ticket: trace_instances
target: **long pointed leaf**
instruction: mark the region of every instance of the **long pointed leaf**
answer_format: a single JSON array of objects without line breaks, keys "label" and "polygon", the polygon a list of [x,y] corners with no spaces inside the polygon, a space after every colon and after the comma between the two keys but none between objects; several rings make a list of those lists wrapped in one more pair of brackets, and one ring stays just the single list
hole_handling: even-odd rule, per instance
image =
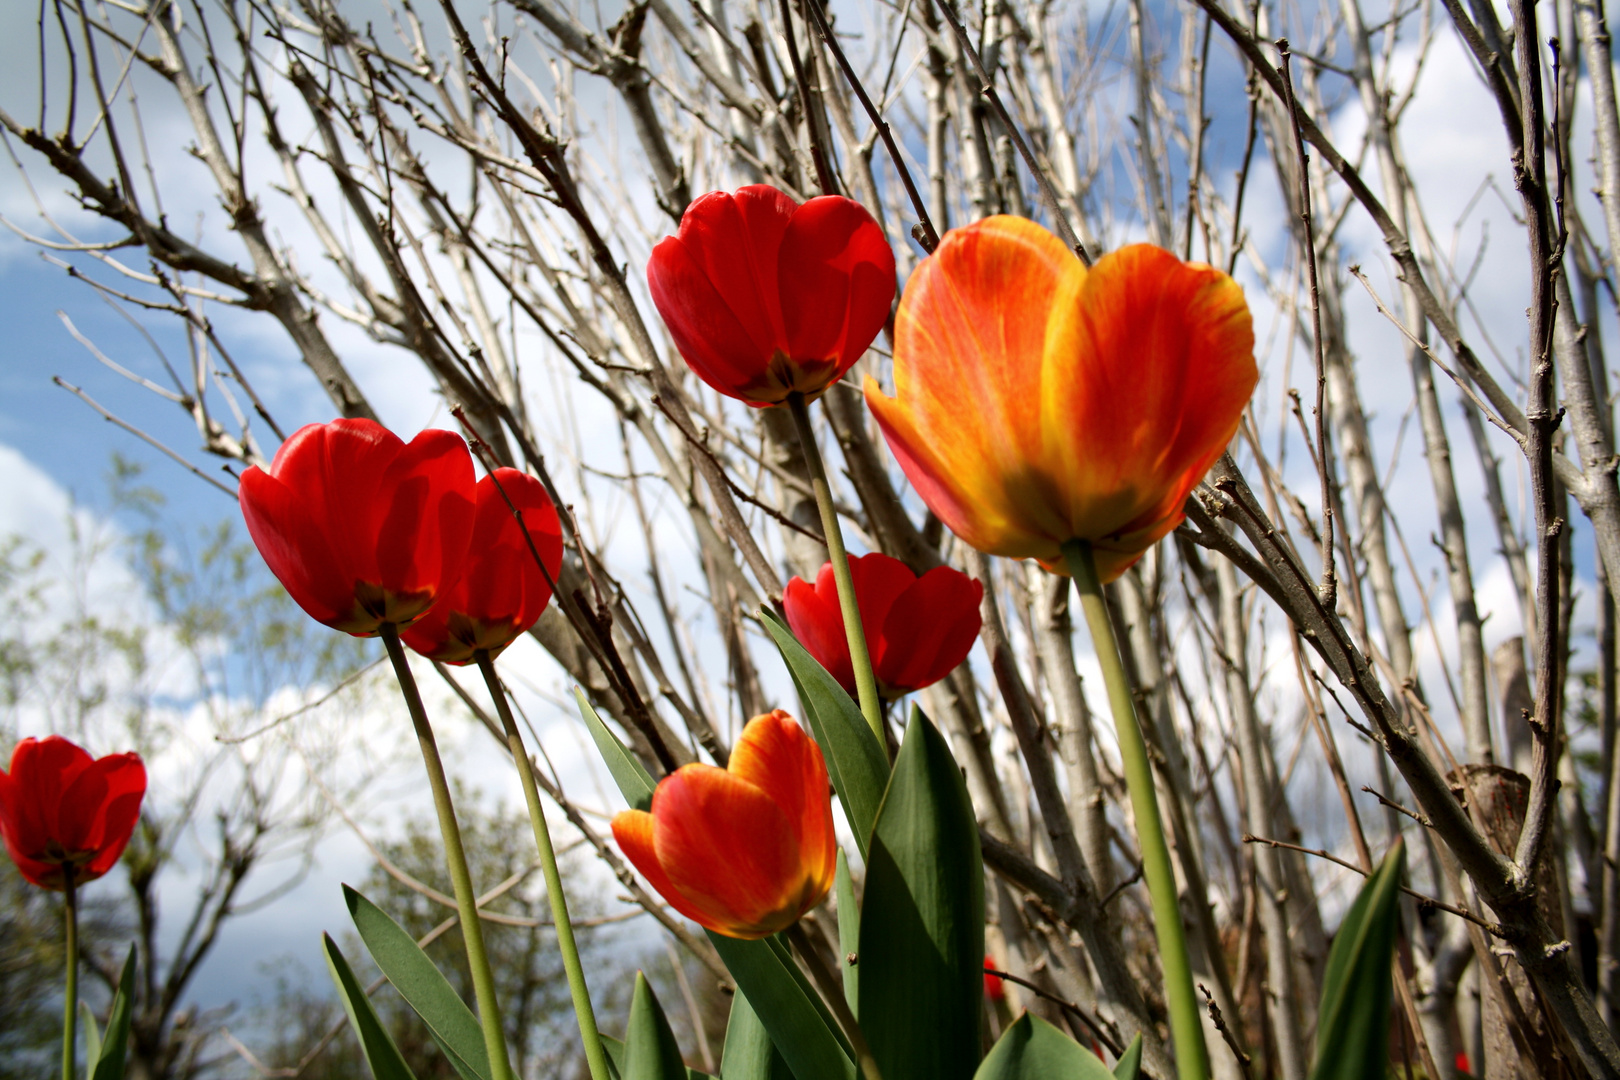
[{"label": "long pointed leaf", "polygon": [[734,993],[727,1026],[719,1080],[794,1080],[793,1074],[771,1040],[763,1024],[743,993]]},{"label": "long pointed leaf", "polygon": [[747,997],[777,1048],[798,1080],[851,1080],[855,1074],[854,1061],[824,1003],[786,951],[775,939],[748,941],[721,936],[712,932],[708,935],[743,993]]},{"label": "long pointed leaf", "polygon": [[383,1025],[369,999],[337,945],[329,935],[322,934],[323,948],[328,965],[351,1025],[359,1039],[363,1053],[376,1080],[416,1080],[394,1041]]},{"label": "long pointed leaf", "polygon": [[430,1033],[462,1080],[491,1080],[489,1061],[481,1027],[475,1015],[413,939],[397,922],[357,891],[344,884],[344,896],[357,930],[371,955],[389,981],[428,1027]]},{"label": "long pointed leaf", "polygon": [[637,971],[626,1036],[621,1073],[622,1080],[687,1080],[687,1070],[667,1018],[643,973]]},{"label": "long pointed leaf", "polygon": [[837,854],[835,885],[840,956],[839,963],[846,1001],[852,1013],[858,1014],[858,1002],[859,972],[858,961],[860,914],[846,856],[841,847]]},{"label": "long pointed leaf", "polygon": [[920,711],[914,709],[877,822],[868,863],[859,937],[860,1023],[884,1077],[922,1076],[934,1080],[968,1080],[980,1059],[980,1018],[984,948],[984,882],[976,819],[960,770],[941,734]]},{"label": "long pointed leaf", "polygon": [[78,1003],[78,1013],[79,1027],[84,1041],[85,1051],[85,1074],[87,1078],[93,1078],[94,1070],[101,1056],[102,1042],[100,1030],[95,1016],[88,1004],[81,999]]},{"label": "long pointed leaf", "polygon": [[1066,1034],[1032,1014],[1026,1013],[1007,1029],[973,1075],[975,1080],[1116,1080],[1115,1075],[1089,1050],[1082,1047]]},{"label": "long pointed leaf", "polygon": [[867,858],[870,838],[889,776],[888,756],[856,704],[824,667],[800,645],[788,627],[769,609],[761,611],[762,622],[781,652],[801,698],[806,719],[826,759],[831,780],[843,806],[863,859]]},{"label": "long pointed leaf", "polygon": [[91,1080],[122,1080],[124,1074],[134,992],[136,949],[131,946],[124,965],[109,1015],[107,1027],[103,1034]]},{"label": "long pointed leaf", "polygon": [[1384,1080],[1387,1071],[1389,1021],[1393,994],[1392,969],[1400,916],[1398,903],[1405,862],[1405,845],[1398,841],[1360,891],[1343,920],[1334,941],[1325,970],[1317,1036],[1317,1058],[1310,1080]]},{"label": "long pointed leaf", "polygon": [[1124,1052],[1117,1061],[1112,1071],[1116,1080],[1137,1080],[1139,1074],[1143,1049],[1141,1032],[1138,1032]]},{"label": "long pointed leaf", "polygon": [[639,760],[610,731],[589,702],[582,690],[576,686],[575,695],[580,711],[594,742],[608,769],[610,774],[632,808],[648,811],[656,783]]}]

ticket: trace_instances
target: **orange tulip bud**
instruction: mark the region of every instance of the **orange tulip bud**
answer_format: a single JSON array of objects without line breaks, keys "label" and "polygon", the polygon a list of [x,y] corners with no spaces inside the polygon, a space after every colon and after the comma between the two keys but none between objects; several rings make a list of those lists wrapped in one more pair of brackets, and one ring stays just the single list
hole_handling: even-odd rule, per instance
[{"label": "orange tulip bud", "polygon": [[826,767],[820,749],[786,712],[779,710],[751,719],[733,749],[727,769],[691,763],[661,780],[653,796],[650,813],[631,809],[615,816],[612,831],[623,853],[674,909],[706,928],[733,938],[758,939],[787,928],[825,896],[834,881],[836,848]]},{"label": "orange tulip bud", "polygon": [[868,376],[865,397],[901,467],[928,507],[965,542],[992,555],[1039,559],[1048,569],[1063,572],[1062,545],[1077,538],[1092,544],[1103,581],[1115,579],[1180,522],[1185,498],[1229,442],[1258,379],[1251,318],[1240,287],[1228,275],[1145,244],[1110,253],[1088,270],[1056,237],[1032,221],[999,215],[952,232],[911,277],[897,314],[894,347],[895,398],[886,397]]}]

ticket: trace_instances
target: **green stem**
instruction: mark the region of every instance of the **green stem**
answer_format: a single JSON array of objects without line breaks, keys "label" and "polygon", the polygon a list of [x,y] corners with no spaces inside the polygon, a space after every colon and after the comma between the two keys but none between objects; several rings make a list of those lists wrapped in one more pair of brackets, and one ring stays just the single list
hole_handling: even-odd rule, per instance
[{"label": "green stem", "polygon": [[384,623],[379,632],[385,644],[410,713],[423,756],[438,817],[474,987],[475,996],[493,1080],[513,1080],[495,990],[494,981],[485,946],[477,902],[443,764],[421,698],[394,624]]},{"label": "green stem", "polygon": [[493,699],[520,777],[537,847],[541,858],[554,925],[592,1080],[610,1080],[608,1061],[601,1041],[574,934],[555,852],[541,803],[531,763],[488,650],[476,651],[476,661]]},{"label": "green stem", "polygon": [[795,392],[788,399],[787,403],[794,420],[822,525],[836,584],[854,672],[861,711],[881,745],[885,743],[881,706],[847,555],[824,464],[810,419],[808,403],[802,394]]},{"label": "green stem", "polygon": [[78,967],[77,962],[77,907],[73,865],[63,865],[64,879],[65,939],[66,973],[65,980],[64,1029],[62,1051],[62,1080],[76,1080],[77,1000]]},{"label": "green stem", "polygon": [[1113,712],[1123,769],[1130,795],[1143,862],[1143,875],[1150,894],[1180,1080],[1207,1080],[1209,1063],[1178,902],[1175,879],[1156,796],[1155,785],[1132,694],[1110,619],[1090,543],[1073,539],[1063,546],[1064,556],[1077,587]]}]

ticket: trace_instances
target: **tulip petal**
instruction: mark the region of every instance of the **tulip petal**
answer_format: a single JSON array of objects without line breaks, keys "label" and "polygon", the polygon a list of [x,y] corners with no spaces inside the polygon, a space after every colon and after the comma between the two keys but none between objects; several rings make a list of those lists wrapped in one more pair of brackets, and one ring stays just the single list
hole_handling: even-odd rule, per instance
[{"label": "tulip petal", "polygon": [[895,398],[887,399],[869,381],[866,398],[905,473],[924,500],[956,534],[978,549],[1015,557],[1054,553],[1066,537],[1067,522],[1053,512],[1048,480],[1033,463],[1039,462],[1043,347],[1058,283],[1078,263],[1063,243],[1033,222],[1013,217],[994,217],[949,233],[935,253],[915,270],[897,314],[895,338]]},{"label": "tulip petal", "polygon": [[1063,494],[1071,535],[1087,538],[1099,549],[1139,553],[1177,525],[1186,495],[1228,443],[1257,381],[1252,324],[1240,287],[1213,268],[1187,264],[1151,245],[1135,245],[1107,255],[1087,272],[1071,272],[1063,278],[1046,331],[1041,427],[1046,439],[1042,455]]},{"label": "tulip petal", "polygon": [[337,564],[355,582],[382,583],[376,556],[377,538],[385,508],[383,501],[385,489],[377,482],[405,447],[397,435],[373,421],[345,418],[322,425],[309,425],[297,432],[280,447],[270,470],[304,506],[326,538]]},{"label": "tulip petal", "polygon": [[[921,576],[895,601],[883,623],[882,640],[890,644],[877,667],[877,678],[890,688],[910,692],[938,682],[965,659],[978,635],[982,624],[980,605],[983,595],[983,584],[949,567],[937,567]],[[903,643],[903,648],[894,647],[893,643]]]},{"label": "tulip petal", "polygon": [[808,392],[818,391],[837,379],[857,361],[886,322],[894,293],[895,267],[893,254],[880,227],[859,203],[835,195],[810,199],[794,213],[781,242],[778,269],[789,356],[800,364],[830,361],[833,369],[816,387],[797,387]]},{"label": "tulip petal", "polygon": [[620,812],[612,819],[611,826],[615,839],[624,855],[660,896],[685,917],[709,929],[723,931],[725,923],[693,904],[672,883],[658,860],[654,837],[654,819],[649,812],[633,809]]},{"label": "tulip petal", "polygon": [[790,627],[802,646],[852,695],[855,688],[852,662],[832,574],[831,563],[823,565],[815,586],[796,577],[790,580],[784,592],[783,606]]},{"label": "tulip petal", "polygon": [[821,749],[785,711],[777,710],[752,719],[734,745],[728,767],[729,774],[762,789],[784,813],[795,833],[802,872],[809,875],[814,902],[831,887],[836,867],[836,845],[829,795],[829,778]]},{"label": "tulip petal", "polygon": [[[858,558],[850,557],[851,575],[873,666],[878,667],[889,647],[889,641],[883,631],[888,616],[897,599],[917,580],[916,574],[901,561],[885,554],[876,552]],[[818,577],[818,590],[823,576],[831,579],[831,566],[829,562]],[[828,586],[834,590],[832,600],[837,603],[835,580],[828,580]],[[909,642],[897,641],[897,648],[902,651],[909,649]]]},{"label": "tulip petal", "polygon": [[64,798],[76,779],[94,764],[94,760],[89,753],[67,739],[54,735],[42,740],[26,739],[15,748],[12,760],[12,773],[30,839],[35,847],[29,853],[36,856],[43,854],[46,846],[53,841],[60,843],[63,833],[62,823]]},{"label": "tulip petal", "polygon": [[711,192],[694,201],[685,211],[678,235],[658,243],[647,266],[650,293],[680,353],[700,379],[721,393],[748,401],[750,389],[778,393],[767,367],[786,344],[777,278],[777,258],[783,236],[797,204],[785,194],[765,185],[753,185],[735,193]]},{"label": "tulip petal", "polygon": [[725,932],[733,936],[763,936],[783,928],[799,917],[806,879],[794,825],[772,797],[755,785],[714,766],[696,764],[683,767],[663,780],[653,796],[654,839],[658,860],[675,889],[696,907],[725,924]]},{"label": "tulip petal", "polygon": [[390,621],[405,624],[427,611],[439,589],[451,586],[460,574],[472,535],[475,486],[471,457],[464,440],[453,432],[426,428],[404,447],[376,484],[386,495],[378,530],[371,539],[380,576],[376,581],[388,592],[403,597],[426,597],[405,605]]},{"label": "tulip petal", "polygon": [[297,495],[281,479],[255,467],[245,470],[240,481],[239,500],[248,531],[265,562],[296,603],[316,621],[345,630],[358,624],[363,632],[375,631],[377,621],[358,609],[354,599],[356,579],[346,572],[325,531],[317,522],[318,506]]}]

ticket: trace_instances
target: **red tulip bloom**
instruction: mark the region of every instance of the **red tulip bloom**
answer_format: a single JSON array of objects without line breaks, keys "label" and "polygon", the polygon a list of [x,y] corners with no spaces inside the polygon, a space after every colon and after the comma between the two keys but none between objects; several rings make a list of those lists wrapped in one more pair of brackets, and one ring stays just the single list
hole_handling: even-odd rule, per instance
[{"label": "red tulip bloom", "polygon": [[[898,559],[879,553],[849,558],[854,587],[876,679],[882,696],[892,699],[938,682],[966,658],[981,628],[980,604],[983,584],[950,567],[936,567],[919,577]],[[831,562],[821,568],[814,586],[795,576],[787,585],[783,600],[787,620],[799,642],[853,695],[855,679]]]},{"label": "red tulip bloom", "polygon": [[104,875],[118,861],[135,827],[148,780],[141,758],[132,752],[93,759],[85,750],[57,735],[44,740],[24,739],[14,750],[9,774],[0,769],[0,833],[11,857],[26,880],[43,888],[62,890],[70,867],[75,887]]},{"label": "red tulip bloom", "polygon": [[473,528],[474,475],[469,451],[460,436],[444,430],[426,429],[408,444],[377,423],[362,419],[344,419],[305,426],[283,443],[269,469],[249,468],[240,479],[239,499],[249,532],[267,564],[298,604],[315,620],[357,636],[374,636],[385,622],[402,628],[424,615],[460,572]]},{"label": "red tulip bloom", "polygon": [[[456,584],[443,593],[430,612],[401,634],[404,643],[427,658],[458,665],[471,662],[479,650],[487,650],[492,658],[535,623],[549,602],[562,558],[563,545],[559,517],[541,482],[516,469],[502,468],[476,484],[473,539]],[[524,534],[525,527],[544,563],[545,572],[537,565]],[[506,499],[522,513],[521,527]]]},{"label": "red tulip bloom", "polygon": [[687,764],[662,780],[653,795],[650,813],[633,809],[616,815],[611,827],[622,851],[665,900],[683,915],[720,935],[755,940],[787,928],[825,896],[834,881],[836,848],[826,767],[820,749],[786,712],[779,710],[751,719],[733,749],[727,770],[704,764]]},{"label": "red tulip bloom", "polygon": [[987,955],[984,960],[984,967],[983,984],[985,998],[993,1002],[1005,1001],[1006,995],[1004,980],[1000,977],[991,973],[995,966],[992,956]]},{"label": "red tulip bloom", "polygon": [[780,404],[796,391],[813,399],[849,371],[886,323],[895,290],[895,262],[883,231],[860,204],[837,195],[814,198],[801,205],[769,185],[753,185],[731,192],[711,192],[695,200],[685,211],[677,234],[658,243],[647,266],[651,296],[681,354],[698,377],[721,393],[759,407]]}]

